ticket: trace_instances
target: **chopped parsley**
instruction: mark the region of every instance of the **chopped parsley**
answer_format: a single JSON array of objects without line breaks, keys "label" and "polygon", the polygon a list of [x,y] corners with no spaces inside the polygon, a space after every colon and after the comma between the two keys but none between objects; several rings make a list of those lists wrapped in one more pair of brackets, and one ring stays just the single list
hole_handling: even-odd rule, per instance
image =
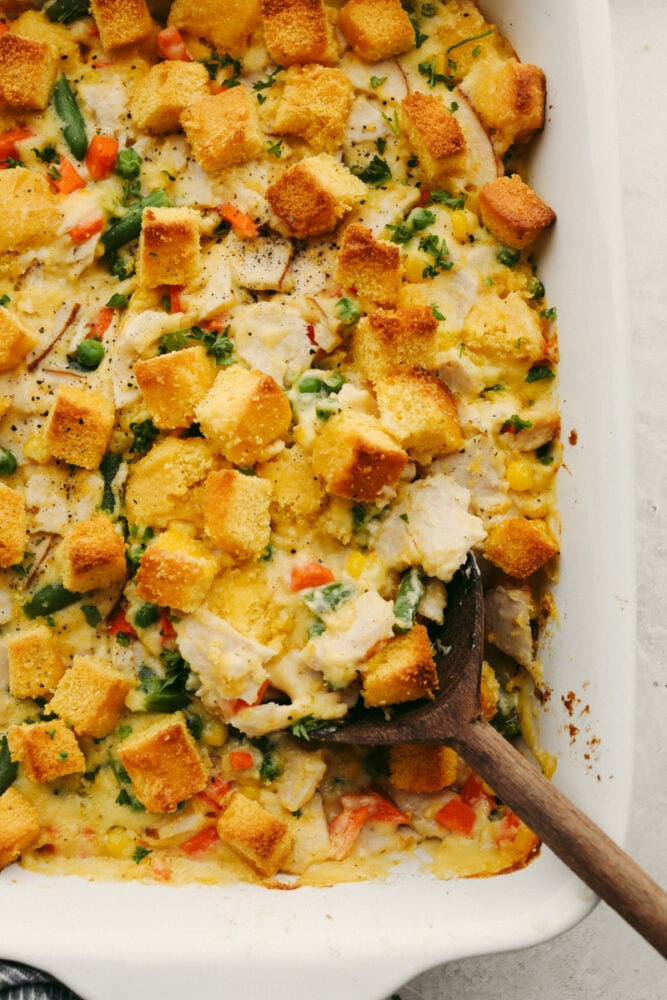
[{"label": "chopped parsley", "polygon": [[551,379],[555,377],[555,372],[549,367],[545,365],[539,365],[531,368],[525,377],[525,382],[528,383]]},{"label": "chopped parsley", "polygon": [[293,723],[289,728],[292,735],[307,740],[311,739],[309,734],[321,724],[311,715],[307,715]]},{"label": "chopped parsley", "polygon": [[[458,48],[469,43],[480,40],[494,33],[494,29],[490,27],[487,31],[464,39],[451,45],[446,51],[446,55]],[[481,51],[478,46],[473,52],[473,56],[477,57]]]},{"label": "chopped parsley", "polygon": [[282,144],[283,140],[280,139],[275,142],[271,143],[267,146],[267,150],[268,154],[280,158],[282,154]]},{"label": "chopped parsley", "polygon": [[453,267],[453,263],[449,257],[449,252],[444,237],[439,241],[436,235],[432,234],[421,238],[419,242],[419,249],[430,255],[433,259],[433,263],[425,266],[422,272],[422,276],[432,278],[442,271],[449,270]]},{"label": "chopped parsley", "polygon": [[516,434],[525,429],[530,429],[533,425],[531,421],[523,419],[518,414],[514,414],[500,426],[500,433],[509,433]]},{"label": "chopped parsley", "polygon": [[88,625],[94,628],[98,626],[102,620],[102,617],[96,605],[82,604],[81,609]]},{"label": "chopped parsley", "polygon": [[210,55],[199,60],[205,67],[211,81],[215,81],[219,70],[230,67],[232,71],[232,75],[221,82],[223,87],[229,89],[240,84],[240,76],[242,72],[242,65],[240,60],[234,58],[228,54],[220,54],[214,51]]},{"label": "chopped parsley", "polygon": [[13,784],[17,776],[19,763],[12,761],[9,749],[7,735],[0,736],[0,795],[4,793],[8,787]]},{"label": "chopped parsley", "polygon": [[129,449],[130,452],[140,455],[144,455],[148,453],[152,446],[155,440],[159,435],[159,431],[150,417],[142,421],[130,423],[130,430],[134,436],[133,441]]},{"label": "chopped parsley", "polygon": [[455,83],[453,77],[445,75],[436,71],[436,61],[434,56],[430,60],[424,61],[418,64],[418,70],[421,75],[425,77],[429,87],[434,88],[437,84],[442,83],[450,90],[454,89]]},{"label": "chopped parsley", "polygon": [[463,193],[459,195],[454,195],[444,190],[431,190],[429,193],[429,202],[445,205],[453,210],[462,210],[464,207],[466,195]]},{"label": "chopped parsley", "polygon": [[372,89],[375,89],[383,84],[387,79],[387,77],[380,77],[373,75],[370,79],[370,85]]},{"label": "chopped parsley", "polygon": [[374,187],[380,187],[391,181],[392,177],[391,170],[387,162],[376,154],[367,166],[363,167],[357,166],[351,168],[351,172],[368,184]]},{"label": "chopped parsley", "polygon": [[152,849],[138,845],[135,849],[132,856],[132,860],[137,864],[141,863],[142,861],[152,853]]},{"label": "chopped parsley", "polygon": [[557,317],[557,311],[555,307],[550,307],[544,309],[540,311],[540,316],[549,320],[555,320]]}]

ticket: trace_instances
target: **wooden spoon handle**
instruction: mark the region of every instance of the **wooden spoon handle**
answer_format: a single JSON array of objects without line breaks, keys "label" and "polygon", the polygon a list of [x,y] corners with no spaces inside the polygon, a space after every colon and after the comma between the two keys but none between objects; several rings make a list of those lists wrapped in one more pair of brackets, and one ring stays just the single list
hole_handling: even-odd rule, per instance
[{"label": "wooden spoon handle", "polygon": [[667,894],[611,839],[488,723],[478,720],[464,727],[459,723],[455,745],[463,757],[535,834],[599,896],[613,908],[667,959]]}]

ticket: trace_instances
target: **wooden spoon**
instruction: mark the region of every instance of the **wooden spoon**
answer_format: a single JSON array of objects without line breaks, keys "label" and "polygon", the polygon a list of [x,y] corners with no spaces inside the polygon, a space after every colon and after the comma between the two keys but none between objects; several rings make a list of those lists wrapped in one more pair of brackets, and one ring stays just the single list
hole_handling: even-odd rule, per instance
[{"label": "wooden spoon", "polygon": [[472,553],[448,586],[447,617],[435,640],[439,687],[435,700],[397,707],[388,722],[380,710],[363,710],[334,723],[325,723],[310,734],[313,738],[332,742],[369,745],[428,743],[451,745],[552,851],[663,955],[667,958],[667,895],[637,864],[512,745],[481,717],[479,690],[484,637],[482,585],[477,565]]}]

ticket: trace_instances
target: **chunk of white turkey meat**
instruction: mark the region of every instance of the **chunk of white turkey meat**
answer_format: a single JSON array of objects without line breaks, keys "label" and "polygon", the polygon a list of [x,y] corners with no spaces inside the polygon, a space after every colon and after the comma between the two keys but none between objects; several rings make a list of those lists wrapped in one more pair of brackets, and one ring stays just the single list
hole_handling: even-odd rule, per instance
[{"label": "chunk of white turkey meat", "polygon": [[320,751],[303,749],[297,746],[281,745],[279,755],[282,770],[279,776],[272,782],[272,787],[284,808],[291,812],[299,811],[315,794],[326,771],[327,765]]},{"label": "chunk of white turkey meat", "polygon": [[32,530],[62,534],[70,524],[86,520],[99,506],[102,499],[103,481],[99,473],[82,470],[71,470],[51,464],[46,466],[26,465],[24,494],[27,508],[31,515]]},{"label": "chunk of white turkey meat", "polygon": [[560,433],[561,422],[559,413],[550,409],[540,410],[536,407],[518,414],[526,426],[516,431],[509,430],[502,435],[505,446],[513,450],[524,452],[536,450],[558,437]]},{"label": "chunk of white turkey meat", "polygon": [[276,290],[280,288],[292,255],[292,242],[276,235],[270,237],[258,236],[252,240],[242,240],[232,231],[225,239],[224,244],[231,267],[234,280],[241,287],[256,290]]},{"label": "chunk of white turkey meat", "polygon": [[192,326],[196,319],[195,315],[181,312],[171,315],[163,311],[153,310],[147,310],[139,312],[130,313],[113,333],[109,341],[107,353],[115,359],[111,373],[115,405],[119,409],[141,399],[141,393],[134,374],[134,365],[138,359],[148,353],[150,349],[163,335]]},{"label": "chunk of white turkey meat", "polygon": [[370,531],[375,550],[388,568],[399,570],[415,565],[421,565],[426,574],[447,583],[465,560],[469,550],[483,540],[486,533],[480,519],[469,512],[470,492],[450,477],[440,473],[421,480],[399,485],[396,498],[384,520],[371,523]]},{"label": "chunk of white turkey meat", "polygon": [[495,445],[490,435],[485,433],[476,435],[466,440],[465,450],[439,459],[433,463],[432,471],[449,475],[462,486],[470,491],[472,512],[485,522],[489,519],[506,513],[512,505],[509,498],[504,456]]},{"label": "chunk of white turkey meat", "polygon": [[322,797],[318,792],[312,798],[299,808],[299,815],[292,822],[299,825],[294,830],[299,834],[294,836],[292,849],[282,867],[284,871],[296,875],[301,874],[311,865],[317,862],[325,860],[329,857],[331,848],[330,837]]},{"label": "chunk of white turkey meat", "polygon": [[187,312],[195,312],[199,321],[206,320],[228,306],[234,297],[232,291],[232,275],[228,251],[224,244],[213,244],[208,246],[202,254],[200,275],[181,293],[181,306]]},{"label": "chunk of white turkey meat", "polygon": [[514,659],[523,667],[530,667],[534,658],[534,647],[531,620],[535,613],[533,596],[530,588],[500,584],[485,594],[485,625],[487,638],[491,643]]}]

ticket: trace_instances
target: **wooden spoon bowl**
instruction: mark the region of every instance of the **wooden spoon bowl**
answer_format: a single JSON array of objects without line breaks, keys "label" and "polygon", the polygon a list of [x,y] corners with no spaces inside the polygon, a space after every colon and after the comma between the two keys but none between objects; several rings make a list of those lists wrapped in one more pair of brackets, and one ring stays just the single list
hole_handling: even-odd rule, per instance
[{"label": "wooden spoon bowl", "polygon": [[411,743],[449,744],[526,824],[578,876],[667,958],[667,894],[613,841],[532,764],[527,758],[481,717],[479,689],[484,640],[484,607],[480,573],[472,553],[449,584],[445,624],[433,636],[440,687],[434,700],[396,707],[388,720],[381,710],[355,710],[342,720],[321,725],[310,734],[313,738],[330,742],[364,745],[387,745]]}]

